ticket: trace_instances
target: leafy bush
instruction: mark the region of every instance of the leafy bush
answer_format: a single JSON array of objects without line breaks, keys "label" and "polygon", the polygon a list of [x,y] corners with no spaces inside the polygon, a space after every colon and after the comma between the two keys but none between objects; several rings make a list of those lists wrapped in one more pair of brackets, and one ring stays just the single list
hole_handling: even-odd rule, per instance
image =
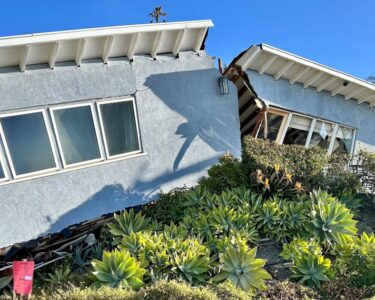
[{"label": "leafy bush", "polygon": [[160,281],[152,285],[145,287],[136,292],[134,291],[123,289],[115,289],[105,286],[98,289],[77,287],[72,286],[65,289],[59,289],[51,293],[42,292],[41,294],[33,296],[33,299],[40,300],[48,300],[52,299],[57,300],[135,300],[222,300],[248,300],[252,298],[252,292],[245,292],[236,288],[229,284],[222,284],[214,286],[202,286],[198,287],[189,285],[185,283],[174,281]]},{"label": "leafy bush", "polygon": [[248,177],[250,173],[246,173],[246,169],[244,171],[242,162],[238,159],[229,154],[227,154],[219,158],[219,163],[211,167],[208,171],[208,177],[204,177],[199,181],[199,185],[205,188],[212,193],[218,193],[238,187],[249,187],[249,177]]},{"label": "leafy bush", "polygon": [[256,259],[256,248],[250,249],[245,245],[237,248],[230,246],[224,253],[220,255],[220,261],[221,265],[219,274],[212,278],[213,281],[219,281],[230,280],[236,287],[240,287],[247,292],[250,288],[263,289],[265,288],[264,280],[273,278],[263,268],[266,262],[264,259]]},{"label": "leafy bush", "polygon": [[261,291],[258,292],[255,298],[261,300],[297,300],[295,299],[302,300],[315,300],[320,299],[318,293],[314,290],[310,288],[305,287],[296,283],[288,281],[271,281],[268,285],[267,290]]},{"label": "leafy bush", "polygon": [[[371,288],[375,291],[375,238],[374,234],[369,234],[364,233],[360,236],[354,237],[349,242],[345,244],[345,248],[341,256],[336,259],[334,267],[337,276],[344,279],[350,286],[354,286],[360,288],[366,287]],[[337,253],[340,250],[335,249]]]},{"label": "leafy bush", "polygon": [[115,250],[112,252],[103,251],[103,261],[94,260],[92,264],[94,268],[93,274],[96,279],[94,286],[99,287],[103,285],[108,285],[114,288],[128,288],[139,289],[143,284],[142,280],[146,270],[140,267],[140,263],[130,256],[130,253],[124,250],[122,251]]},{"label": "leafy bush", "polygon": [[316,147],[307,149],[303,146],[297,145],[281,145],[267,140],[257,139],[247,136],[243,139],[243,152],[242,156],[244,168],[246,174],[252,174],[258,169],[267,174],[276,164],[282,166],[292,174],[294,178],[308,188],[312,189],[318,186],[322,181],[324,177],[324,168],[328,162],[328,157],[324,149]]}]

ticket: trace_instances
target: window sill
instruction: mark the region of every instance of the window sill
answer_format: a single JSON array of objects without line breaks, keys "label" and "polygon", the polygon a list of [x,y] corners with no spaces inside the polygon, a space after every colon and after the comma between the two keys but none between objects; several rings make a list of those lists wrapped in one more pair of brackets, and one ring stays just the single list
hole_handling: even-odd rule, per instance
[{"label": "window sill", "polygon": [[145,156],[148,154],[145,152],[137,152],[139,153],[135,153],[127,155],[123,155],[120,157],[113,158],[111,159],[92,162],[75,166],[69,167],[65,169],[60,169],[54,170],[50,172],[44,172],[41,174],[36,174],[25,177],[12,179],[4,181],[0,181],[0,186],[26,181],[44,177],[56,175],[77,170],[84,169],[92,167],[94,167],[115,162],[139,157]]}]

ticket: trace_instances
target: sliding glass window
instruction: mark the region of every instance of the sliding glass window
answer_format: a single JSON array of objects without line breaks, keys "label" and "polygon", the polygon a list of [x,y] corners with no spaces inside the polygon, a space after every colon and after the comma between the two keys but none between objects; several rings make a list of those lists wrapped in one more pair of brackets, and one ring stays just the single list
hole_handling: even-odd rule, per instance
[{"label": "sliding glass window", "polygon": [[2,133],[5,148],[13,175],[15,178],[57,169],[56,153],[51,145],[51,136],[46,124],[46,115],[44,110],[36,110],[32,112],[12,114],[0,116],[1,124],[1,135]]},{"label": "sliding glass window", "polygon": [[105,101],[98,103],[98,107],[100,122],[104,139],[106,153],[108,158],[116,157],[137,152],[140,152],[139,134],[134,99],[130,98],[111,101]]},{"label": "sliding glass window", "polygon": [[51,108],[51,115],[55,131],[60,152],[61,152],[63,164],[64,166],[73,166],[90,162],[99,161],[103,159],[99,146],[98,127],[93,117],[94,111],[94,106],[91,104],[81,104],[79,105]]}]

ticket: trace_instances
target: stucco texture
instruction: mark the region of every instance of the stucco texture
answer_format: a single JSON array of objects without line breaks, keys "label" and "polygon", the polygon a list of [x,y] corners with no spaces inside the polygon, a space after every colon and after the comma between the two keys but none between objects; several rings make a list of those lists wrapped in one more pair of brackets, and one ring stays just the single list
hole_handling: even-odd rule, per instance
[{"label": "stucco texture", "polygon": [[325,91],[318,93],[315,88],[304,88],[300,83],[290,84],[288,80],[283,79],[275,80],[271,75],[259,75],[256,71],[248,70],[247,73],[251,83],[259,97],[265,100],[271,105],[297,112],[328,120],[352,127],[357,129],[356,146],[357,152],[360,148],[375,152],[375,109],[370,109],[367,103],[358,104],[354,99],[345,100],[343,96],[339,95],[332,97],[331,94]]},{"label": "stucco texture", "polygon": [[230,95],[220,95],[217,81],[219,75],[211,58],[204,53],[197,55],[190,52],[181,53],[179,58],[160,56],[156,61],[148,57],[137,56],[132,63],[124,59],[113,59],[106,65],[99,61],[86,61],[79,67],[68,64],[58,64],[54,70],[50,70],[45,66],[38,66],[23,73],[10,69],[0,70],[0,112],[43,107],[47,105],[135,95],[143,151],[145,155],[137,157],[84,168],[0,186],[0,209],[1,215],[0,238],[0,247],[31,239],[47,233],[59,231],[69,225],[86,220],[127,207],[145,203],[157,196],[161,190],[166,191],[176,187],[194,185],[201,176],[205,175],[208,167],[216,162],[219,156],[228,150],[238,157],[240,153],[240,137],[236,87],[230,84]]}]

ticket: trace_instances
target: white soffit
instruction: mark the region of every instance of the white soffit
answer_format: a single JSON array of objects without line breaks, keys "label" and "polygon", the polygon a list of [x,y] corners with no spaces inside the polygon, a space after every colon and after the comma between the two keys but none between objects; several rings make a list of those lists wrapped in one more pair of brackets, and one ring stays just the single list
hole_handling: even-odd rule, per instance
[{"label": "white soffit", "polygon": [[344,73],[323,65],[273,47],[263,44],[251,46],[244,54],[239,57],[235,64],[241,66],[243,70],[249,69],[257,71],[260,75],[267,74],[271,75],[277,80],[280,78],[288,79],[291,84],[298,82],[302,84],[304,88],[313,87],[319,92],[323,90],[330,92],[332,96],[340,94],[347,100],[353,99],[359,103],[367,102],[371,107],[375,106],[375,85],[369,82]]},{"label": "white soffit", "polygon": [[44,33],[5,37],[0,37],[0,67],[19,66],[21,71],[25,71],[28,65],[47,63],[53,69],[58,62],[74,61],[79,66],[84,59],[102,59],[106,64],[108,59],[114,57],[126,57],[131,60],[136,55],[149,55],[154,58],[159,54],[170,53],[176,55],[181,51],[191,51],[198,52],[201,48],[208,29],[214,25],[211,20],[194,21],[166,23],[154,23],[137,25],[120,26]]}]

